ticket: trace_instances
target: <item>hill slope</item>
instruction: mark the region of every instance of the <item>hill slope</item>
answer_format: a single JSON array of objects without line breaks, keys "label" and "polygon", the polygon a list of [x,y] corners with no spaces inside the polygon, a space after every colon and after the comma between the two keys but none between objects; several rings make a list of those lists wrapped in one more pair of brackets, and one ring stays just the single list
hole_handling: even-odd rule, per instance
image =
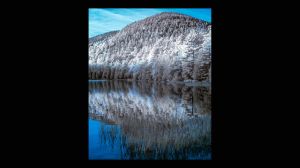
[{"label": "hill slope", "polygon": [[164,12],[139,21],[131,23],[121,30],[106,33],[89,39],[89,79],[124,79],[147,80],[153,80],[158,81],[165,80],[169,81],[196,80],[203,80],[208,79],[211,62],[211,27],[210,23],[185,15],[174,13],[168,13]]}]

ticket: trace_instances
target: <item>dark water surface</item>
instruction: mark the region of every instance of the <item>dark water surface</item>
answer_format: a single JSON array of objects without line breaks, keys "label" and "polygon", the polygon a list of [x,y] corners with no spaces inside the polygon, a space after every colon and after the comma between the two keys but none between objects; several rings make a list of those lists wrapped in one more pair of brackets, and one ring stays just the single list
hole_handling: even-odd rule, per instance
[{"label": "dark water surface", "polygon": [[109,81],[89,81],[89,160],[108,160],[115,159],[119,160],[138,159],[148,159],[159,160],[164,159],[171,160],[175,159],[194,160],[211,160],[211,91],[209,87],[205,86],[188,86],[185,84],[157,84],[149,82]]}]

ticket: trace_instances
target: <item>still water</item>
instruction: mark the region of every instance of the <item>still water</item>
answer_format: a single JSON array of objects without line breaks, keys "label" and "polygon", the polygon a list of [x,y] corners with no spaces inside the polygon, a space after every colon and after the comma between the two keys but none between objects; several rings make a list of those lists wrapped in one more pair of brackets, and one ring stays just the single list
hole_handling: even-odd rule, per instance
[{"label": "still water", "polygon": [[96,160],[172,160],[176,159],[193,160],[211,160],[211,91],[210,87],[201,85],[195,86],[184,84],[168,84],[145,82],[119,81],[89,81],[89,160]]}]

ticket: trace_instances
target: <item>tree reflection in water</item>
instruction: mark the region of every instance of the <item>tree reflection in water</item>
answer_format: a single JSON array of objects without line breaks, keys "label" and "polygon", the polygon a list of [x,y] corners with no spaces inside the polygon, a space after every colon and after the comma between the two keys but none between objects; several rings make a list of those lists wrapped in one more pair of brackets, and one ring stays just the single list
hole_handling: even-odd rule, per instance
[{"label": "tree reflection in water", "polygon": [[100,143],[110,144],[112,148],[116,148],[115,141],[121,142],[119,146],[122,159],[211,159],[211,91],[209,87],[199,86],[188,86],[185,84],[161,84],[148,82],[118,81],[89,81],[89,117],[103,122],[110,125],[119,125],[121,131],[116,130],[113,126],[109,129],[99,128]]}]

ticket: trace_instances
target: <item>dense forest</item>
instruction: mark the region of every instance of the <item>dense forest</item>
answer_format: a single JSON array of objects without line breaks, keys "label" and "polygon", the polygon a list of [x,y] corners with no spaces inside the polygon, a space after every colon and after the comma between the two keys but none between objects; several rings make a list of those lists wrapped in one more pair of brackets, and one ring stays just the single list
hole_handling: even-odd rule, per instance
[{"label": "dense forest", "polygon": [[194,80],[201,81],[210,78],[211,66],[211,23],[185,15],[176,13],[164,12],[139,21],[134,22],[128,25],[120,31],[113,31],[93,37],[89,39],[89,79],[127,79],[142,80],[165,81],[187,81]]}]

